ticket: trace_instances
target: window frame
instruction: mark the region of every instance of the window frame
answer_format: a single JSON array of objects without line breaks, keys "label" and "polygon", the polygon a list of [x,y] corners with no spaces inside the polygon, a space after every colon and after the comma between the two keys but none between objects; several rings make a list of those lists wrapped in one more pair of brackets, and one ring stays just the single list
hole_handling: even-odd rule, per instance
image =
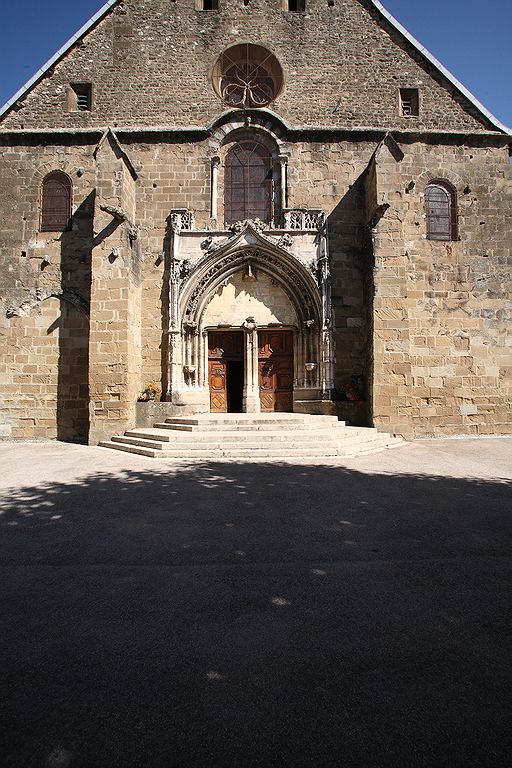
[{"label": "window frame", "polygon": [[[448,182],[442,179],[432,179],[426,186],[424,191],[425,205],[426,229],[426,238],[431,241],[439,241],[443,242],[456,241],[458,237],[457,214],[457,198],[455,188]],[[436,209],[435,205],[436,201],[430,199],[432,194],[437,190],[442,191],[446,197],[446,208],[447,214],[442,216],[439,212],[439,201]],[[439,226],[440,219],[446,221],[446,225],[442,230]]]},{"label": "window frame", "polygon": [[[255,109],[266,108],[278,98],[284,86],[284,77],[281,65],[275,55],[267,48],[258,44],[248,43],[238,43],[227,48],[220,54],[215,63],[211,75],[213,88],[219,97],[229,109]],[[259,73],[255,79],[249,76],[249,73]]]},{"label": "window frame", "polygon": [[[224,158],[223,169],[223,209],[224,226],[228,227],[237,221],[258,218],[270,225],[273,224],[275,213],[275,200],[274,157],[272,152],[266,144],[251,137],[238,139],[228,149]],[[236,203],[233,199],[233,194],[237,185],[232,184],[234,174],[230,169],[236,166],[230,164],[236,152],[242,148],[245,154],[250,145],[259,150],[259,155],[263,160],[263,164],[251,166],[244,163],[242,172],[244,195],[243,203],[238,201],[239,206],[243,208],[243,212],[238,215],[233,215],[233,211],[236,207]],[[260,210],[251,210],[253,203],[251,199],[251,188],[255,188],[256,184],[265,189],[264,212],[260,204]],[[254,179],[256,172],[251,180],[251,167],[257,168],[262,166],[266,168],[266,176],[262,185],[260,181]]]},{"label": "window frame", "polygon": [[284,10],[290,13],[300,14],[306,12],[306,0],[283,0]]},{"label": "window frame", "polygon": [[[41,185],[40,204],[40,221],[39,232],[64,232],[70,229],[72,210],[73,187],[71,179],[67,174],[59,170],[54,170],[47,174],[44,178]],[[51,205],[52,200],[55,201],[56,197],[51,191],[50,185],[54,186],[58,184],[64,192],[64,202],[60,202],[60,207]]]},{"label": "window frame", "polygon": [[[68,111],[81,113],[92,111],[93,105],[93,87],[91,82],[73,82],[69,84],[68,93]],[[79,99],[85,96],[87,100],[87,107],[79,106]]]},{"label": "window frame", "polygon": [[[399,116],[408,119],[419,117],[421,105],[420,102],[420,93],[419,88],[413,87],[400,87],[398,96],[399,104]],[[404,105],[406,101],[410,101],[410,112],[404,112]]]}]

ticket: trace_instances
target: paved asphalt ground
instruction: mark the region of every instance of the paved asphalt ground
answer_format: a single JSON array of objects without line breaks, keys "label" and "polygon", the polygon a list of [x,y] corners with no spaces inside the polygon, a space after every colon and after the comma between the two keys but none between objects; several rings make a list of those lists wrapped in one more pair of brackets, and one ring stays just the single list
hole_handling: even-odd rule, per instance
[{"label": "paved asphalt ground", "polygon": [[352,460],[300,463],[161,462],[102,449],[56,444],[0,445],[0,611],[0,768],[504,768],[512,765],[510,589],[512,439],[482,439],[414,443],[391,451]]}]

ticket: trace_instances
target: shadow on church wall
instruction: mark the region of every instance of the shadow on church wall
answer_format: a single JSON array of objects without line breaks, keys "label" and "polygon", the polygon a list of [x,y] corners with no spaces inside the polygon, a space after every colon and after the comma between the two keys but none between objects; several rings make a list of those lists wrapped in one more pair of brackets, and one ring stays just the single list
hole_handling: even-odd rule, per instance
[{"label": "shadow on church wall", "polygon": [[63,295],[80,299],[75,303],[64,299],[60,300],[60,317],[55,322],[59,329],[59,349],[57,395],[57,439],[64,441],[87,442],[89,423],[89,312],[91,293],[91,263],[93,240],[93,222],[95,194],[93,190],[77,208],[72,217],[70,229],[61,233],[60,244],[61,285]]},{"label": "shadow on church wall", "polygon": [[[372,417],[370,399],[372,368],[372,311],[374,288],[373,283],[371,235],[366,225],[365,184],[366,169],[353,183],[327,218],[329,230],[329,244],[331,261],[332,299],[335,322],[336,367],[335,374],[335,399],[339,396],[340,390],[346,383],[354,383],[365,403],[358,405],[354,423],[372,426]],[[351,419],[345,415],[345,410],[341,417]]]}]

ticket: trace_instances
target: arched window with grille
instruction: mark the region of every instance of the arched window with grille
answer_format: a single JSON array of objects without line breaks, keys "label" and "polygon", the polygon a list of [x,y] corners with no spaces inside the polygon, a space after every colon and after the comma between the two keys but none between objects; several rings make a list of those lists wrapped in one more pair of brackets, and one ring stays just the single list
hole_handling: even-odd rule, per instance
[{"label": "arched window with grille", "polygon": [[457,239],[457,227],[456,196],[454,188],[445,181],[432,180],[427,186],[425,192],[426,219],[427,225],[427,239],[434,240],[448,241]]},{"label": "arched window with grille", "polygon": [[224,216],[226,225],[246,219],[260,219],[265,222],[271,222],[273,213],[272,206],[272,157],[270,152],[263,144],[250,140],[237,142],[226,155],[224,181]]},{"label": "arched window with grille", "polygon": [[71,215],[72,197],[72,184],[70,178],[64,173],[60,171],[55,171],[48,174],[43,181],[42,188],[41,215],[41,231],[63,231],[68,228]]}]

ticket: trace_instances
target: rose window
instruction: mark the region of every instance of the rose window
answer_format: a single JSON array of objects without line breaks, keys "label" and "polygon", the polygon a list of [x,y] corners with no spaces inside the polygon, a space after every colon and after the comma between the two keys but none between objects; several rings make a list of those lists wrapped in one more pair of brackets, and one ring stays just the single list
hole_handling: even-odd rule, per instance
[{"label": "rose window", "polygon": [[260,46],[246,44],[234,46],[223,53],[218,59],[214,68],[213,79],[215,90],[225,103],[231,106],[241,108],[256,108],[266,106],[276,98],[282,87],[282,71],[278,61],[272,53]]}]

